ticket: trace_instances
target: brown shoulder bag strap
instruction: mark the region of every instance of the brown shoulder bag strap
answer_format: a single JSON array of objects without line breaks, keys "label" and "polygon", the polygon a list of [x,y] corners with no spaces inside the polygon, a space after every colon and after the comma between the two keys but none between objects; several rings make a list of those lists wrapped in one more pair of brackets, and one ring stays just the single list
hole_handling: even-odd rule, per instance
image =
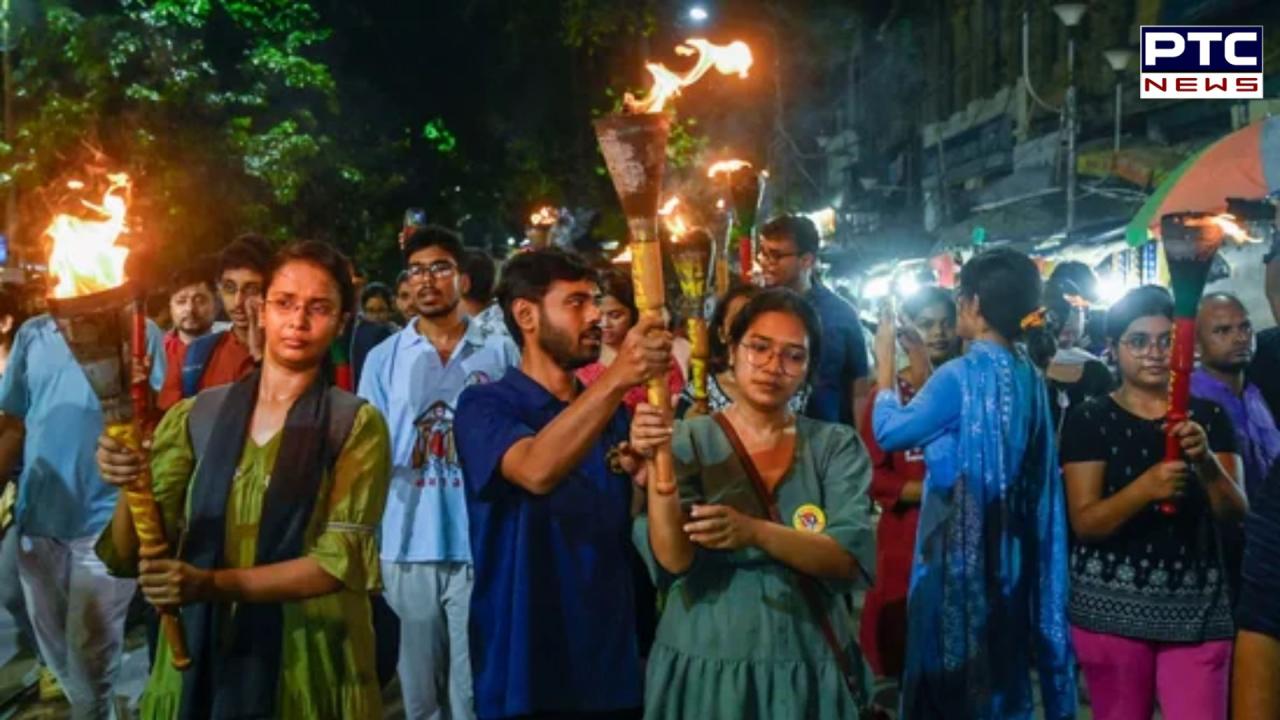
[{"label": "brown shoulder bag strap", "polygon": [[[856,698],[861,698],[860,685],[854,674],[848,655],[841,648],[822,599],[822,593],[815,578],[789,567],[797,578],[799,588],[819,626],[826,643],[834,655],[839,669],[850,692]],[[724,433],[752,484],[760,501],[766,509],[772,522],[783,524],[777,504],[741,439],[724,413],[714,413],[713,417]]]}]

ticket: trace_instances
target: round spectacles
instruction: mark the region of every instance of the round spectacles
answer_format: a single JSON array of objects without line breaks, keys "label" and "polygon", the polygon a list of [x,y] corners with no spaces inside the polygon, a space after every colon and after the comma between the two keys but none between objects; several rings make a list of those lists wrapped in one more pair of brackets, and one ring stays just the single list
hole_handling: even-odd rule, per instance
[{"label": "round spectacles", "polygon": [[1168,353],[1172,346],[1173,339],[1171,334],[1166,333],[1155,337],[1142,333],[1136,333],[1120,339],[1119,343],[1135,354],[1147,354],[1153,349],[1160,354]]},{"label": "round spectacles", "polygon": [[792,377],[798,377],[804,374],[807,369],[809,357],[806,350],[792,346],[786,346],[776,347],[772,344],[764,341],[747,340],[740,343],[747,362],[757,369],[766,369],[773,364],[775,357],[780,358],[780,366],[783,374]]}]

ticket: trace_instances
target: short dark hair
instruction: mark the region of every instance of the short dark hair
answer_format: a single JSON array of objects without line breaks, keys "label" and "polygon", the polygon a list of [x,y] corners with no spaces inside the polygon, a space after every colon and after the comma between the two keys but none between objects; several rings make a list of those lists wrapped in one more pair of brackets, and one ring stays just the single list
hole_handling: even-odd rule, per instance
[{"label": "short dark hair", "polygon": [[344,314],[352,312],[355,302],[352,275],[352,265],[349,259],[330,243],[314,240],[299,240],[291,243],[276,253],[266,275],[266,288],[269,288],[273,279],[280,269],[291,262],[306,262],[321,268],[330,275],[338,289],[341,303],[341,309]]},{"label": "short dark hair", "polygon": [[247,269],[260,273],[265,277],[271,271],[273,264],[273,252],[270,242],[260,235],[249,233],[238,237],[223,249],[219,256],[217,274],[219,278],[228,270]]},{"label": "short dark hair", "polygon": [[403,270],[398,273],[395,283],[396,291],[398,292],[400,286],[409,281],[410,277],[407,270]]},{"label": "short dark hair", "polygon": [[194,263],[176,271],[171,277],[169,282],[170,294],[176,293],[182,289],[194,285],[203,285],[212,292],[216,292],[216,284],[213,278],[209,276],[207,264]]},{"label": "short dark hair", "polygon": [[1111,343],[1116,343],[1133,322],[1143,317],[1160,316],[1173,320],[1174,306],[1172,295],[1165,288],[1155,285],[1146,285],[1130,291],[1108,309],[1106,316],[1106,336]]},{"label": "short dark hair", "polygon": [[478,250],[467,251],[461,263],[461,267],[463,274],[467,275],[469,280],[469,289],[463,296],[470,301],[485,305],[492,301],[494,286],[496,278],[496,265],[493,259],[488,253]]},{"label": "short dark hair", "polygon": [[723,297],[717,300],[710,322],[708,330],[709,350],[709,363],[711,372],[718,373],[728,368],[729,347],[720,336],[725,324],[730,305],[739,298],[745,298],[749,300],[757,294],[760,288],[754,285],[745,283],[740,283],[730,287]]},{"label": "short dark hair", "polygon": [[820,238],[817,228],[809,218],[801,215],[791,214],[786,214],[771,219],[762,226],[759,232],[761,237],[772,239],[784,239],[789,240],[795,244],[798,253],[816,255],[820,247]]},{"label": "short dark hair", "polygon": [[389,307],[392,307],[394,298],[392,291],[385,283],[374,281],[366,284],[360,295],[360,304],[362,308],[369,299],[380,296]]},{"label": "short dark hair", "polygon": [[1097,277],[1090,266],[1080,261],[1066,261],[1057,264],[1049,278],[1049,282],[1070,281],[1076,289],[1077,294],[1092,303],[1099,301],[1098,282]]},{"label": "short dark hair", "polygon": [[639,312],[635,300],[633,284],[630,275],[614,268],[599,272],[598,280],[602,295],[613,297],[627,309],[632,326],[639,321]]},{"label": "short dark hair", "polygon": [[1042,283],[1038,267],[1027,255],[1008,248],[998,248],[977,254],[962,266],[959,281],[959,296],[967,298],[978,298],[980,313],[989,326],[1009,341],[1019,340],[1027,334],[1022,322],[1040,307],[1042,296]]},{"label": "short dark hair", "polygon": [[523,346],[523,337],[512,310],[513,303],[520,299],[540,303],[554,282],[597,281],[597,274],[578,254],[555,247],[551,247],[518,254],[504,264],[501,279],[495,292],[509,333],[519,346]]},{"label": "short dark hair", "polygon": [[800,320],[805,327],[809,342],[809,354],[808,379],[812,379],[817,369],[821,357],[822,341],[822,327],[820,319],[815,309],[805,298],[792,290],[784,287],[775,287],[761,290],[751,298],[736,318],[730,328],[730,338],[733,345],[741,343],[751,325],[759,316],[769,312],[779,312],[792,315]]},{"label": "short dark hair", "polygon": [[957,310],[952,293],[935,285],[928,285],[920,288],[903,302],[903,310],[907,317],[914,320],[929,307],[941,306],[946,310],[948,318],[955,323],[957,316]]},{"label": "short dark hair", "polygon": [[462,238],[459,233],[439,225],[433,224],[413,229],[405,240],[403,246],[403,255],[406,265],[414,254],[424,249],[432,247],[439,247],[448,253],[460,267],[464,264],[467,254],[462,242]]}]

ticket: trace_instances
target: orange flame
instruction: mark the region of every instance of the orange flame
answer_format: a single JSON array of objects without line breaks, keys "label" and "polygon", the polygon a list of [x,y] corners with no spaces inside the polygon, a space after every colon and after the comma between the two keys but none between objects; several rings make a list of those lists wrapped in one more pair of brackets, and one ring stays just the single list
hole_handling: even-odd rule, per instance
[{"label": "orange flame", "polygon": [[662,204],[658,211],[658,216],[669,216],[681,202],[680,196],[672,196]]},{"label": "orange flame", "polygon": [[1224,213],[1204,218],[1193,218],[1186,221],[1186,226],[1202,226],[1213,224],[1220,228],[1225,236],[1230,238],[1238,244],[1258,244],[1262,242],[1260,238],[1250,235],[1248,231],[1242,227],[1234,216],[1228,213]]},{"label": "orange flame", "polygon": [[742,169],[752,167],[751,163],[737,159],[732,159],[715,163],[710,166],[707,173],[707,177],[713,179],[718,175],[723,173],[730,174]]},{"label": "orange flame", "polygon": [[549,227],[555,225],[559,218],[559,213],[554,207],[548,206],[544,206],[532,214],[530,218],[530,222],[531,226],[539,228]]},{"label": "orange flame", "polygon": [[[124,266],[129,250],[115,244],[119,237],[127,231],[126,222],[127,209],[124,195],[130,187],[130,180],[126,173],[108,174],[109,185],[99,205],[83,199],[81,203],[98,217],[92,219],[66,214],[56,214],[45,232],[53,241],[49,262],[49,272],[56,280],[51,297],[62,299],[105,291],[125,283]],[[70,189],[81,189],[85,184],[76,180],[67,184]]]},{"label": "orange flame", "polygon": [[698,55],[695,65],[683,75],[673,72],[660,63],[647,62],[646,67],[653,77],[654,83],[645,99],[640,101],[628,92],[624,98],[624,106],[627,112],[635,114],[662,112],[669,98],[680,94],[681,90],[697,81],[712,68],[725,75],[735,74],[744,79],[754,60],[749,47],[745,42],[736,41],[724,46],[716,45],[704,39],[696,38],[687,40],[675,49],[676,53],[682,56]]},{"label": "orange flame", "polygon": [[677,241],[690,230],[684,216],[676,212],[677,207],[682,203],[680,196],[672,196],[662,204],[657,215],[662,218],[665,226],[673,240]]}]

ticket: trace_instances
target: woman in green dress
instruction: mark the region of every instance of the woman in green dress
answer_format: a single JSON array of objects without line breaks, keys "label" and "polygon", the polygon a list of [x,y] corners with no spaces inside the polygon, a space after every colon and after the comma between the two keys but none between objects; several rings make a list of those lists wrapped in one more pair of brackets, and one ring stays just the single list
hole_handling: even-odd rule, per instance
[{"label": "woman in green dress", "polygon": [[[375,668],[369,593],[381,585],[375,532],[388,490],[389,446],[387,427],[374,408],[325,383],[321,370],[325,354],[353,304],[348,260],[327,244],[303,241],[283,250],[276,259],[260,312],[266,350],[261,369],[235,384],[214,388],[172,407],[155,432],[150,462],[153,488],[169,539],[177,538],[178,559],[139,560],[139,542],[123,496],[99,541],[98,553],[114,574],[137,575],[146,599],[159,608],[180,608],[193,667],[182,673],[172,668],[170,645],[162,640],[142,702],[142,718],[275,718],[290,719],[377,718],[383,714]],[[106,481],[123,486],[139,477],[142,460],[104,437],[99,444],[98,464]]]},{"label": "woman in green dress", "polygon": [[787,404],[818,360],[821,332],[816,312],[797,294],[781,288],[761,292],[744,307],[730,329],[730,361],[740,396],[720,414],[674,423],[650,406],[641,406],[633,422],[631,444],[623,462],[643,484],[648,473],[637,460],[670,440],[676,461],[679,494],[662,495],[648,482],[647,515],[637,519],[633,538],[668,596],[647,667],[645,708],[648,718],[856,718],[866,705],[866,678],[842,596],[874,568],[874,538],[869,513],[869,457],[852,428],[794,416]]}]

